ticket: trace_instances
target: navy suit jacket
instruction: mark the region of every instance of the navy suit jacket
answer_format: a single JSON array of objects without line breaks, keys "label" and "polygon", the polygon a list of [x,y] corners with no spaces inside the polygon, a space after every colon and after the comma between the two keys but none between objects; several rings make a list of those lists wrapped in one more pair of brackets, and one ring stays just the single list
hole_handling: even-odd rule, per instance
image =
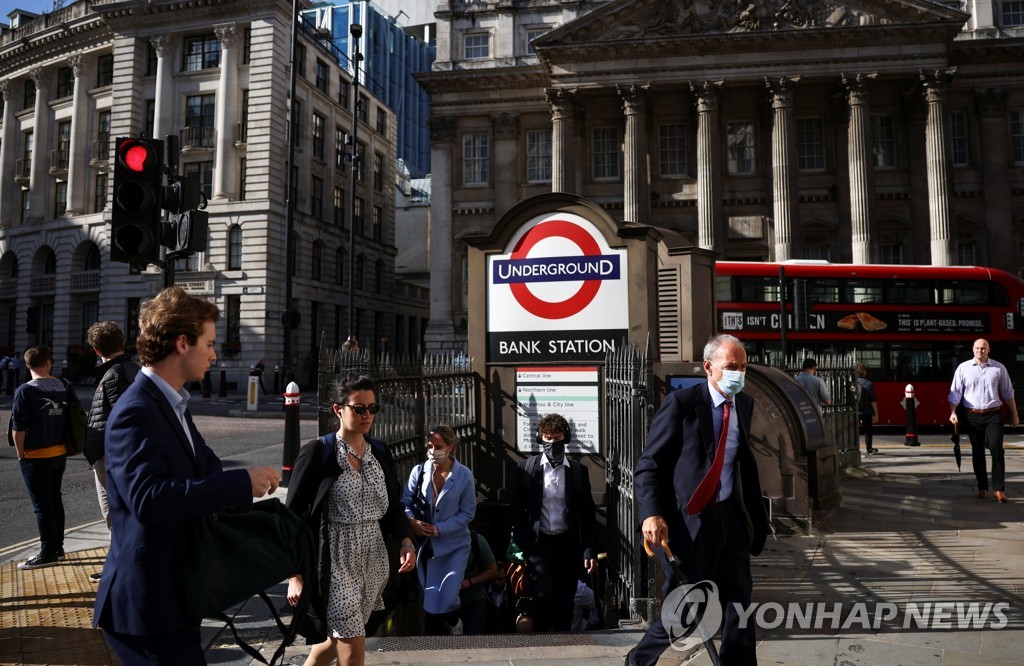
[{"label": "navy suit jacket", "polygon": [[107,422],[105,441],[106,486],[111,517],[111,543],[97,594],[94,616],[95,625],[115,632],[141,636],[173,633],[198,622],[185,616],[173,581],[175,550],[191,521],[201,515],[222,511],[245,512],[252,508],[251,482],[245,469],[226,471],[187,415],[195,453],[168,401],[153,380],[141,373],[116,403]]},{"label": "navy suit jacket", "polygon": [[[713,404],[708,383],[704,382],[695,386],[675,391],[668,395],[655,415],[649,431],[647,444],[636,465],[634,475],[635,492],[640,522],[653,515],[661,515],[668,523],[670,543],[674,551],[682,557],[691,556],[701,523],[700,515],[687,515],[686,504],[711,466],[717,444],[714,437]],[[739,417],[739,447],[733,469],[733,495],[739,498],[745,510],[751,555],[758,555],[763,548],[768,532],[767,513],[763,504],[757,466],[749,439],[754,401],[751,397],[741,392],[732,398],[736,409],[732,412]]]},{"label": "navy suit jacket", "polygon": [[[519,462],[512,478],[510,502],[513,513],[513,535],[518,546],[527,550],[536,544],[540,531],[540,524],[543,505],[543,491],[544,475],[542,465],[543,453]],[[569,532],[579,540],[585,559],[595,558],[595,511],[588,470],[581,462],[567,460],[565,497],[566,501],[565,516]]]}]

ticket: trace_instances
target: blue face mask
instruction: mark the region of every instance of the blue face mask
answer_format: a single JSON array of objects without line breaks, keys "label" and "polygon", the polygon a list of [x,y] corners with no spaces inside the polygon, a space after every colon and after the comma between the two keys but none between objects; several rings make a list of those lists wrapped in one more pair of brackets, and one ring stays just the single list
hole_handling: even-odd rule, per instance
[{"label": "blue face mask", "polygon": [[743,390],[745,379],[745,371],[723,370],[721,379],[717,381],[720,391],[729,396],[734,396]]}]

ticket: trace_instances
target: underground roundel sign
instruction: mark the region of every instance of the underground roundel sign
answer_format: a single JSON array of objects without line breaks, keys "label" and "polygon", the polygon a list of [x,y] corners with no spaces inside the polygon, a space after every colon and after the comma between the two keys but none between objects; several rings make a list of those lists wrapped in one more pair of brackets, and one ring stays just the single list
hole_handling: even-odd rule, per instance
[{"label": "underground roundel sign", "polygon": [[502,255],[489,255],[487,264],[488,346],[490,362],[531,362],[603,360],[607,352],[622,343],[628,327],[628,301],[626,252],[610,248],[601,233],[591,222],[575,214],[558,212],[534,217],[517,231]]}]

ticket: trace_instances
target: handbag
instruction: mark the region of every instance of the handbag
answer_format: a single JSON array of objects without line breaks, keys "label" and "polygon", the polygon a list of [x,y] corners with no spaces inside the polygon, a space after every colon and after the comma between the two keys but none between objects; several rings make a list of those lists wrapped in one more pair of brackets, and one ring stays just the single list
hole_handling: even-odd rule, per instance
[{"label": "handbag", "polygon": [[417,480],[415,484],[415,490],[410,503],[409,509],[415,519],[422,521],[429,521],[431,511],[429,503],[425,497],[422,490],[422,484],[426,463],[422,463],[419,468],[419,472]]}]

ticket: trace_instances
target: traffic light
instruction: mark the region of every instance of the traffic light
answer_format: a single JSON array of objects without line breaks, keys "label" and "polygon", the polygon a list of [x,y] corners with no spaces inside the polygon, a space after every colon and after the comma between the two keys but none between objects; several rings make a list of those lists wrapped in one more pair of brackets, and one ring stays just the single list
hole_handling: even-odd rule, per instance
[{"label": "traffic light", "polygon": [[141,266],[156,262],[159,258],[162,221],[163,173],[163,142],[155,139],[122,137],[117,139],[114,172],[114,186],[111,221],[111,260]]},{"label": "traffic light", "polygon": [[198,174],[190,174],[168,185],[163,188],[163,208],[171,214],[169,222],[165,224],[160,243],[172,252],[203,252],[207,250],[208,228],[208,213],[204,210],[205,204]]}]

